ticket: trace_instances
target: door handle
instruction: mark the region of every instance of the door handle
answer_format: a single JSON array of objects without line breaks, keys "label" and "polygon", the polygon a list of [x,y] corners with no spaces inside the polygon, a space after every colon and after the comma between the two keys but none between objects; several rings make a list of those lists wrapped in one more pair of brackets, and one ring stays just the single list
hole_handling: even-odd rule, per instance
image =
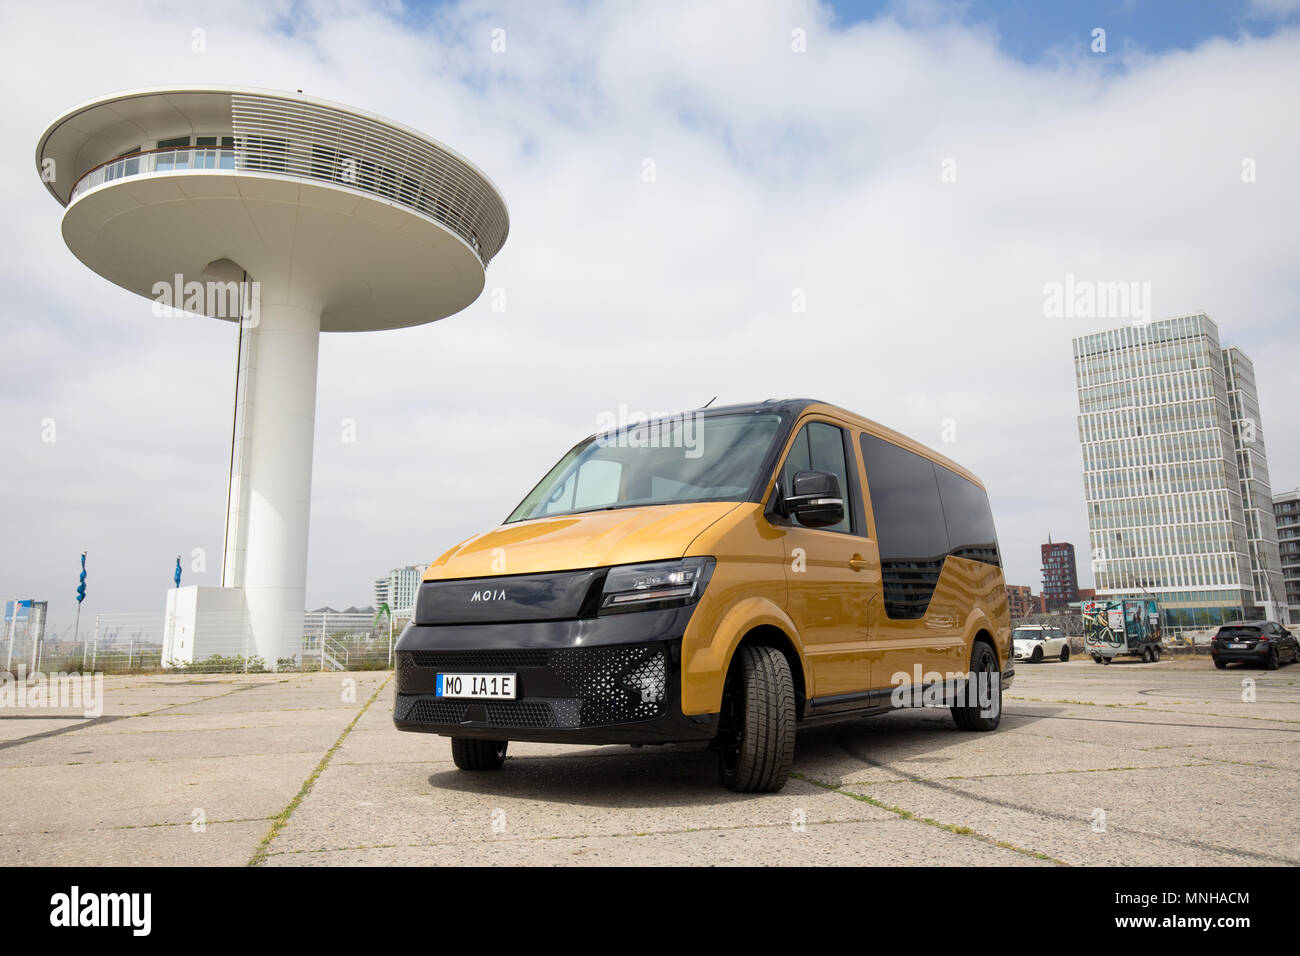
[{"label": "door handle", "polygon": [[869,562],[859,554],[854,554],[848,561],[849,567],[857,572],[869,568]]}]

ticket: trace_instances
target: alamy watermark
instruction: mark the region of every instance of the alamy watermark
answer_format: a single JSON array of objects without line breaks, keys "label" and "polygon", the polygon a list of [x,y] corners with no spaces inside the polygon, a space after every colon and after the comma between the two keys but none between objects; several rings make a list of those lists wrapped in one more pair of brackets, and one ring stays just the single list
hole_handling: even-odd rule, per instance
[{"label": "alamy watermark", "polygon": [[703,414],[699,411],[672,413],[647,413],[630,411],[626,404],[620,404],[616,412],[605,411],[598,414],[596,444],[601,447],[654,448],[682,448],[686,458],[699,458],[703,453]]},{"label": "alamy watermark", "polygon": [[983,671],[973,673],[957,672],[940,673],[933,671],[923,673],[921,665],[917,663],[911,673],[904,671],[896,672],[891,678],[892,691],[890,701],[893,708],[921,707],[926,708],[979,707],[980,716],[987,718],[997,717],[1000,713],[1001,695],[1000,673]]},{"label": "alamy watermark", "polygon": [[1144,326],[1150,323],[1152,316],[1151,282],[1147,281],[1127,280],[1110,280],[1106,281],[1078,279],[1071,273],[1067,273],[1063,281],[1052,280],[1045,283],[1043,289],[1045,318],[1118,319],[1127,320],[1136,326]]},{"label": "alamy watermark", "polygon": [[76,672],[59,672],[48,674],[38,671],[28,674],[25,665],[19,665],[16,674],[0,670],[0,709],[15,708],[81,709],[84,717],[95,718],[102,716],[104,703],[103,690],[104,677],[102,673],[84,674]]},{"label": "alamy watermark", "polygon": [[201,282],[194,280],[186,281],[181,273],[176,273],[170,283],[166,281],[155,282],[151,288],[153,295],[153,314],[157,317],[172,317],[181,312],[239,321],[247,328],[256,328],[260,321],[260,283],[256,280],[212,280]]},{"label": "alamy watermark", "polygon": [[147,936],[151,933],[151,913],[152,895],[148,892],[86,892],[74,884],[67,893],[55,893],[50,899],[51,910],[49,918],[50,925],[57,928],[108,927],[128,928],[136,937]]}]

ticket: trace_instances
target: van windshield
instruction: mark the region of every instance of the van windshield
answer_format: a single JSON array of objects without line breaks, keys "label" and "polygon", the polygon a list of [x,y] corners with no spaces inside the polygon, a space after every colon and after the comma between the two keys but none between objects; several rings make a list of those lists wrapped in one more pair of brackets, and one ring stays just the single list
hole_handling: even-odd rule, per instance
[{"label": "van windshield", "polygon": [[634,425],[594,437],[575,447],[552,469],[507,519],[507,523],[537,517],[648,505],[710,501],[743,501],[750,492],[781,425],[780,414],[705,415],[689,413],[679,416]]}]

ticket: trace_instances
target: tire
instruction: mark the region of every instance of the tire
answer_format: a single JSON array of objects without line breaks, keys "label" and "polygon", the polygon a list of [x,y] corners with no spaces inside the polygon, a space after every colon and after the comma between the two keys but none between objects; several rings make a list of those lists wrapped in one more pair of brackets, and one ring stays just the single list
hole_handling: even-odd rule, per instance
[{"label": "tire", "polygon": [[1039,646],[1034,648],[1029,661],[1037,664],[1042,662],[1043,658],[1042,647]]},{"label": "tire", "polygon": [[1270,649],[1265,665],[1266,669],[1271,670],[1277,670],[1279,667],[1279,656],[1276,647]]},{"label": "tire", "polygon": [[1112,659],[1109,657],[1102,656],[1101,662],[1105,665],[1109,666]]},{"label": "tire", "polygon": [[1153,659],[1152,654],[1152,650],[1150,646],[1143,646],[1141,653],[1141,661],[1144,663],[1151,663]]},{"label": "tire", "polygon": [[1097,664],[1103,664],[1103,658],[1099,655],[1092,655],[1092,660]]},{"label": "tire", "polygon": [[997,695],[992,704],[992,716],[986,716],[982,713],[979,704],[952,706],[951,712],[957,727],[965,731],[985,732],[994,730],[999,726],[1002,710],[1002,691],[999,668],[996,654],[988,644],[978,641],[973,644],[970,667],[970,674],[998,675]]},{"label": "tire", "polygon": [[1162,649],[1160,645],[1153,645],[1151,650],[1152,652],[1152,661],[1157,662],[1161,661]]},{"label": "tire", "polygon": [[777,792],[784,786],[793,763],[795,744],[796,710],[794,684],[789,664],[784,655],[774,648],[747,645],[741,647],[731,665],[724,688],[722,722],[719,738],[719,780],[726,788],[739,792]]},{"label": "tire", "polygon": [[455,765],[462,771],[489,771],[500,770],[504,764],[508,745],[507,741],[471,739],[467,738],[452,738],[452,754]]},{"label": "tire", "polygon": [[1060,662],[1064,663],[1069,661],[1070,655],[1070,650],[1068,644],[1062,648],[1059,658]]},{"label": "tire", "polygon": [[1214,659],[1214,664],[1216,668],[1221,670],[1226,669],[1227,663],[1226,661]]}]

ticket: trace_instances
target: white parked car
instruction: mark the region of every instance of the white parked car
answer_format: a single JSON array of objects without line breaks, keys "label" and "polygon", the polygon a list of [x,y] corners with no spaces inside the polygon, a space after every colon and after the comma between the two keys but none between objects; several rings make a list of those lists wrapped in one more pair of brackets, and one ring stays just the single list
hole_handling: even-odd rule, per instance
[{"label": "white parked car", "polygon": [[1057,658],[1063,662],[1068,661],[1070,654],[1070,648],[1068,639],[1059,627],[1040,625],[1023,625],[1015,628],[1013,634],[1014,660],[1037,663],[1047,658]]}]

